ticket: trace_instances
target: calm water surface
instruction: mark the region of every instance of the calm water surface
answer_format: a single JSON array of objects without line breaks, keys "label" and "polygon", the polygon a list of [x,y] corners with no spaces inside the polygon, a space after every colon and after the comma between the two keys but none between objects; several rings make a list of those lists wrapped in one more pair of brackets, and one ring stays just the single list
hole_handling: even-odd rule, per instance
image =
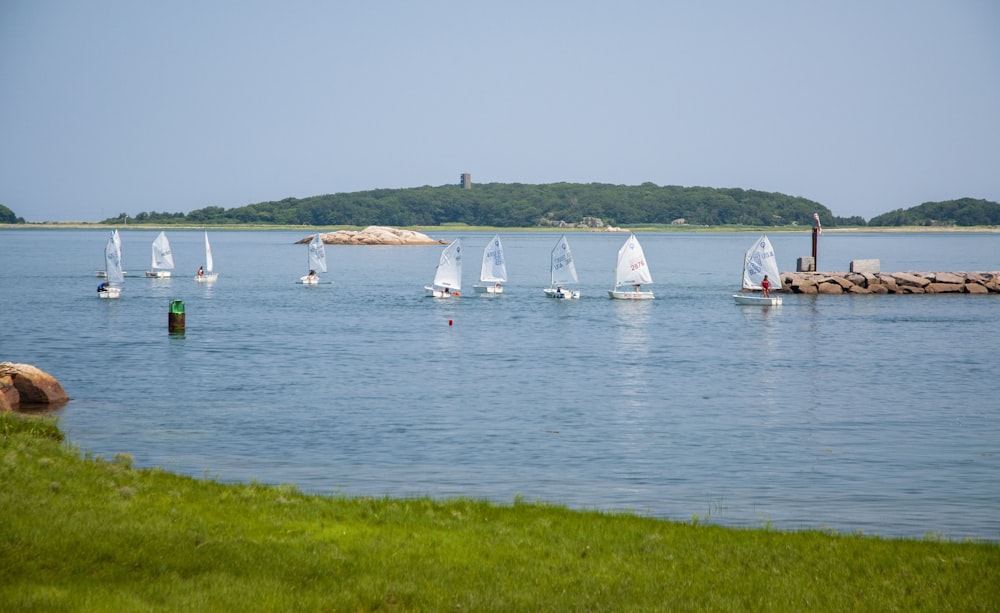
[{"label": "calm water surface", "polygon": [[[686,521],[695,516],[725,525],[818,528],[892,536],[940,535],[1000,541],[1000,366],[996,345],[1000,296],[786,296],[782,308],[739,307],[729,297],[739,284],[742,256],[756,234],[640,234],[654,279],[655,302],[610,302],[614,258],[624,234],[569,234],[584,292],[581,301],[546,300],[549,255],[557,233],[503,233],[511,280],[503,297],[487,298],[472,294],[488,233],[434,233],[435,238],[463,238],[465,296],[458,301],[425,299],[421,287],[431,281],[441,247],[327,247],[330,285],[307,287],[293,283],[307,268],[303,232],[211,231],[218,283],[200,286],[191,278],[203,260],[201,231],[168,231],[177,267],[173,280],[142,279],[156,231],[122,231],[128,278],[120,301],[98,300],[95,291],[107,230],[0,230],[1,359],[34,364],[57,377],[74,399],[57,413],[71,443],[92,454],[131,453],[137,464],[226,481],[293,483],[308,491],[330,494],[485,498],[507,504],[517,496],[578,507],[622,510]],[[1000,270],[1000,234],[832,234],[820,238],[820,269],[846,270],[851,259],[880,258],[883,270]],[[795,258],[811,254],[810,235],[770,234],[782,270],[794,270]],[[187,326],[182,337],[167,334],[167,310],[172,298],[185,301]]]}]

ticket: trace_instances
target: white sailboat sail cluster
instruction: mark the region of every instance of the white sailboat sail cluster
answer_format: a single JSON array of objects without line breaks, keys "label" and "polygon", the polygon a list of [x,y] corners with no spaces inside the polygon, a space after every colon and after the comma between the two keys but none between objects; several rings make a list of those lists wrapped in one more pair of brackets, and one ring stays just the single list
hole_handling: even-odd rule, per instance
[{"label": "white sailboat sail cluster", "polygon": [[474,286],[477,293],[494,295],[503,293],[503,285],[507,280],[506,264],[501,241],[499,235],[495,235],[484,249],[480,277],[480,283]]},{"label": "white sailboat sail cluster", "polygon": [[766,275],[770,284],[770,290],[777,290],[781,288],[779,271],[774,250],[766,235],[762,235],[745,253],[742,284],[742,293],[733,295],[735,301],[739,304],[770,306],[780,306],[782,302],[781,297],[757,295],[748,292],[762,291],[762,282]]},{"label": "white sailboat sail cluster", "polygon": [[318,232],[309,243],[307,250],[307,262],[309,272],[300,278],[300,283],[308,285],[316,285],[320,283],[319,277],[317,271],[326,273],[327,269],[325,247],[322,238]]},{"label": "white sailboat sail cluster", "polygon": [[205,251],[205,259],[206,263],[204,269],[199,271],[195,278],[199,283],[216,281],[219,275],[214,272],[214,263],[210,244],[206,230],[204,235]]},{"label": "white sailboat sail cluster", "polygon": [[119,298],[124,282],[124,275],[122,265],[122,249],[121,240],[117,230],[114,230],[105,247],[105,275],[108,280],[100,285],[98,291],[99,298]]},{"label": "white sailboat sail cluster", "polygon": [[462,267],[461,246],[461,239],[456,239],[442,251],[435,273],[433,284],[425,287],[428,297],[447,298],[460,296]]},{"label": "white sailboat sail cluster", "polygon": [[580,291],[565,288],[564,285],[579,282],[572,253],[565,235],[562,235],[550,255],[550,287],[543,290],[547,297],[558,299],[580,299]]},{"label": "white sailboat sail cluster", "polygon": [[146,271],[146,276],[156,278],[167,278],[171,276],[171,272],[174,267],[172,254],[169,242],[164,232],[160,232],[156,239],[152,242],[152,259],[151,270]]},{"label": "white sailboat sail cluster", "polygon": [[[614,289],[608,290],[610,298],[615,299],[640,300],[654,299],[654,292],[641,290],[641,285],[653,283],[643,250],[637,238],[633,232],[629,237],[618,252]],[[619,289],[623,286],[632,286],[631,290]]]}]

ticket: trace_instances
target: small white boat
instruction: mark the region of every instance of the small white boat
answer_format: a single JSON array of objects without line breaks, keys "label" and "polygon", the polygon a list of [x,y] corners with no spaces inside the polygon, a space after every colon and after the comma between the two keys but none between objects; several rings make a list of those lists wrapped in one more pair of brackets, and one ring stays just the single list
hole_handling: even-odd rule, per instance
[{"label": "small white boat", "polygon": [[499,235],[495,235],[484,249],[480,278],[480,284],[473,285],[475,290],[478,294],[490,295],[503,294],[503,285],[507,280],[507,274],[503,250]]},{"label": "small white boat", "polygon": [[550,287],[542,290],[547,297],[557,299],[579,299],[581,293],[577,290],[570,290],[563,287],[564,284],[577,283],[578,279],[572,254],[565,235],[562,235],[551,253],[550,262]]},{"label": "small white boat", "polygon": [[205,239],[205,251],[206,263],[204,269],[200,268],[194,279],[199,283],[212,282],[217,280],[219,274],[214,272],[214,265],[212,253],[207,233],[205,230],[204,241]]},{"label": "small white boat", "polygon": [[145,276],[152,278],[167,278],[171,277],[171,272],[174,266],[170,245],[165,233],[161,231],[152,244],[152,259],[151,270],[146,271]]},{"label": "small white boat", "polygon": [[307,252],[308,273],[300,278],[299,283],[306,285],[316,285],[320,284],[320,279],[316,271],[326,273],[327,271],[325,248],[322,238],[318,231],[308,245]]},{"label": "small white boat", "polygon": [[460,239],[456,239],[442,251],[435,273],[433,284],[425,287],[428,297],[441,298],[460,297],[462,264]]},{"label": "small white boat", "polygon": [[[639,300],[647,300],[655,298],[653,292],[641,290],[641,285],[653,283],[649,269],[645,259],[642,246],[633,232],[619,250],[616,269],[615,288],[608,291],[610,299]],[[632,285],[632,290],[624,290],[619,288]]]},{"label": "small white boat", "polygon": [[766,296],[750,292],[762,292],[762,281],[766,276],[770,284],[770,291],[781,289],[780,276],[773,248],[766,235],[762,235],[745,254],[743,270],[742,293],[732,295],[736,303],[743,305],[770,306],[780,306],[783,298],[772,295]]},{"label": "small white boat", "polygon": [[97,291],[98,297],[104,299],[119,298],[122,290],[121,286],[124,282],[124,277],[122,269],[122,255],[121,242],[117,230],[114,230],[105,247],[105,276],[108,280],[100,284]]}]

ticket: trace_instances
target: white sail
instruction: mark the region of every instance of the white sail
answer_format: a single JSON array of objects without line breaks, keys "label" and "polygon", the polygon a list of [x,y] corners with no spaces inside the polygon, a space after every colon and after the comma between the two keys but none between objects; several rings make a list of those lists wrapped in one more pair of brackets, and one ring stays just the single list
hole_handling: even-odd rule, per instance
[{"label": "white sail", "polygon": [[310,270],[316,270],[320,272],[327,272],[325,246],[319,233],[317,233],[309,244],[308,249],[308,261]]},{"label": "white sail", "polygon": [[456,239],[442,251],[435,274],[434,281],[434,285],[438,287],[443,287],[457,290],[461,289],[461,274],[462,270],[461,249],[460,239]]},{"label": "white sail", "polygon": [[207,231],[205,231],[204,240],[205,238],[205,247],[206,265],[205,270],[206,274],[212,274],[214,266],[211,248],[207,234]]},{"label": "white sail", "polygon": [[487,245],[484,250],[480,278],[481,282],[490,282],[495,283],[507,281],[507,274],[503,250],[499,235],[495,235],[491,241]]},{"label": "white sail", "polygon": [[761,290],[761,281],[766,274],[771,284],[771,289],[775,290],[781,288],[779,272],[774,251],[772,246],[766,235],[762,235],[745,254],[742,287],[748,290]]},{"label": "white sail", "polygon": [[109,239],[105,249],[106,276],[109,284],[122,284],[124,280],[122,264],[121,242],[116,229]]},{"label": "white sail", "polygon": [[636,285],[653,283],[644,255],[643,250],[636,236],[631,234],[619,251],[616,270],[616,287],[622,285]]},{"label": "white sail", "polygon": [[578,282],[578,279],[572,254],[565,235],[563,235],[557,243],[551,254],[551,285],[574,283]]},{"label": "white sail", "polygon": [[174,266],[170,244],[164,232],[161,232],[154,241],[152,245],[152,268],[162,270],[172,270]]}]

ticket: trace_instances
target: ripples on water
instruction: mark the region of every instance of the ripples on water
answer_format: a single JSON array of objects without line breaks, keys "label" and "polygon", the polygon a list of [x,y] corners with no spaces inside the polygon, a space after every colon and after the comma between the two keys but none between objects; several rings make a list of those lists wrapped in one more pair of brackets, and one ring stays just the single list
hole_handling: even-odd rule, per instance
[{"label": "ripples on water", "polygon": [[[1000,415],[994,392],[1000,373],[993,337],[998,319],[997,296],[787,296],[781,309],[738,307],[729,296],[738,286],[742,253],[755,236],[744,234],[642,234],[658,300],[635,303],[608,300],[614,257],[625,235],[570,234],[584,293],[581,301],[547,301],[548,257],[557,233],[503,234],[511,280],[503,297],[483,298],[471,293],[487,233],[463,233],[465,298],[448,302],[424,298],[440,247],[327,247],[332,285],[305,287],[293,284],[306,267],[305,246],[290,244],[309,232],[212,232],[218,283],[202,286],[190,278],[201,263],[201,232],[168,231],[179,268],[171,281],[141,279],[155,231],[123,231],[128,279],[122,300],[105,302],[94,297],[105,231],[0,231],[4,359],[32,363],[57,376],[74,400],[58,413],[72,443],[95,454],[132,453],[139,464],[228,481],[284,482],[323,494],[469,496],[509,503],[516,495],[584,508],[623,509],[685,521],[696,515],[722,524],[831,529],[887,535],[1000,538]],[[827,235],[821,238],[820,268],[845,270],[850,259],[879,257],[884,270],[1000,270],[998,235]],[[783,271],[811,249],[808,234],[771,235]],[[169,300],[184,299],[188,327],[183,337],[166,334]]]}]

